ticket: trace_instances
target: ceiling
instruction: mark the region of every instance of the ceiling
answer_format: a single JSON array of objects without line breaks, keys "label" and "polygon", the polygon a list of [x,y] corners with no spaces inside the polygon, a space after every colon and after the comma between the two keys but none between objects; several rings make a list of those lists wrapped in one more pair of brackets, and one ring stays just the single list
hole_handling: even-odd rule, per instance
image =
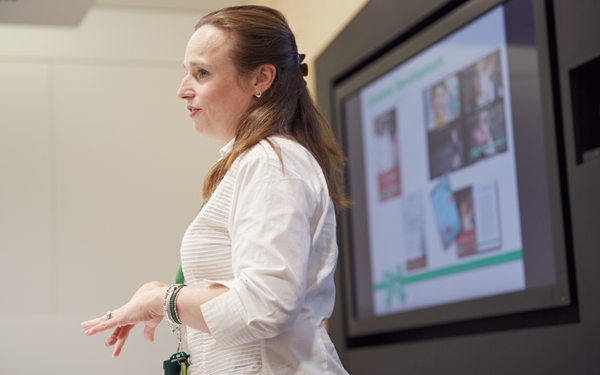
[{"label": "ceiling", "polygon": [[133,7],[148,7],[157,8],[180,9],[209,10],[210,11],[219,9],[226,6],[239,5],[245,2],[243,0],[95,0],[95,4],[102,5],[124,6]]},{"label": "ceiling", "polygon": [[60,25],[77,26],[93,2],[93,0],[0,0],[0,23],[32,24],[41,25]]},{"label": "ceiling", "polygon": [[85,15],[89,8],[94,4],[102,6],[115,6],[166,9],[191,10],[212,11],[227,6],[243,4],[244,0],[0,0],[0,23],[46,25],[54,25],[77,26]]}]

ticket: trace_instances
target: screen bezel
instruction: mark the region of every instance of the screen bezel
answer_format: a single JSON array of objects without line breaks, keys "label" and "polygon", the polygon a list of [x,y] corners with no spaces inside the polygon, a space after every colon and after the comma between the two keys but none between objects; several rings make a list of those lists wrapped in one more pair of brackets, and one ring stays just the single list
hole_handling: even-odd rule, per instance
[{"label": "screen bezel", "polygon": [[[536,29],[544,129],[545,156],[549,189],[552,236],[554,248],[556,284],[511,293],[377,317],[357,319],[353,307],[351,245],[349,238],[349,212],[340,220],[342,260],[345,304],[344,309],[347,336],[351,338],[379,334],[392,331],[400,331],[512,314],[568,306],[571,302],[570,284],[567,269],[567,250],[565,244],[565,223],[563,219],[561,200],[566,198],[561,193],[559,177],[559,159],[565,157],[556,152],[556,138],[552,108],[552,98],[550,93],[551,82],[545,19],[536,12]],[[337,119],[342,119],[341,104],[344,98],[368,84],[479,17],[495,7],[506,2],[499,0],[475,1],[467,2],[431,25],[391,50],[381,57],[335,85],[333,91],[335,114]],[[344,140],[343,124],[340,136]]]}]

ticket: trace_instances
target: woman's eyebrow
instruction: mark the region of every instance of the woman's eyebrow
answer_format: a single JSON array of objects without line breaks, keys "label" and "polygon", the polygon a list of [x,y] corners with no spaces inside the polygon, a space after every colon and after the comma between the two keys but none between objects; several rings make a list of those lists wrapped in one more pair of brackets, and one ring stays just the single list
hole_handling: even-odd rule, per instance
[{"label": "woman's eyebrow", "polygon": [[[196,66],[201,64],[197,61],[189,61],[189,66]],[[182,64],[185,70],[186,68],[187,70],[186,64],[185,66],[185,62],[182,63]]]},{"label": "woman's eyebrow", "polygon": [[197,66],[206,67],[210,68],[211,66],[212,65],[205,60],[203,59],[197,59],[195,60],[191,60],[188,62],[190,66]]}]

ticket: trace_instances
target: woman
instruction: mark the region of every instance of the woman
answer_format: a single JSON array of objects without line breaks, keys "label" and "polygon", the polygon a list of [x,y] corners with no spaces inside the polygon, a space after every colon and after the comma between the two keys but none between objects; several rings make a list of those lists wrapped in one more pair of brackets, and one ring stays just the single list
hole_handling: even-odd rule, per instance
[{"label": "woman", "polygon": [[[222,157],[207,175],[203,189],[205,205],[186,232],[181,247],[182,266],[187,286],[178,289],[159,282],[148,283],[137,292],[129,303],[103,317],[82,324],[88,335],[115,328],[106,345],[115,345],[114,356],[118,355],[132,327],[138,323],[145,323],[144,337],[152,342],[155,329],[164,316],[187,327],[193,374],[346,374],[322,323],[332,314],[334,298],[333,274],[337,258],[334,208],[343,209],[349,205],[339,181],[343,159],[329,126],[310,98],[303,76],[307,71],[285,18],[273,9],[256,6],[223,8],[202,18],[187,46],[184,63],[187,73],[178,92],[179,97],[185,100],[196,131],[208,137],[229,142],[221,151]],[[173,304],[173,309],[162,310],[164,302]]]}]

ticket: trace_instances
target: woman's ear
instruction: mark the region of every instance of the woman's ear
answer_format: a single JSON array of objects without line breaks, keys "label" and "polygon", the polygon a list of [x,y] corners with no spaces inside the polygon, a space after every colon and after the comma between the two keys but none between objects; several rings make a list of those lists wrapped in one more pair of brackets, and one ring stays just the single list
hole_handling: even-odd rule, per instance
[{"label": "woman's ear", "polygon": [[276,76],[276,68],[271,64],[264,64],[259,67],[255,70],[255,74],[254,85],[255,92],[258,91],[263,92],[267,91],[272,84]]}]

